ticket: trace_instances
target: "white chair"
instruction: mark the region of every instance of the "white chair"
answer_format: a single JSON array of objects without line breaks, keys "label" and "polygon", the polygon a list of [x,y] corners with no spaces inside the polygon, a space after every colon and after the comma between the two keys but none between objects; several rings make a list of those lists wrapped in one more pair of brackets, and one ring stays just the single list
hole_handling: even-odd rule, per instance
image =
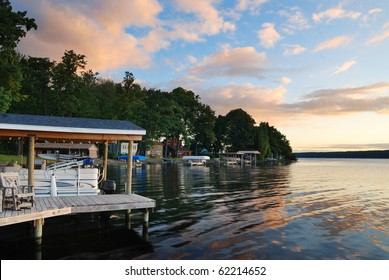
[{"label": "white chair", "polygon": [[35,196],[32,190],[29,190],[29,186],[19,186],[19,174],[15,172],[5,172],[0,174],[0,180],[1,186],[3,190],[2,199],[2,211],[6,207],[10,207],[14,210],[19,210],[22,208],[31,208],[34,204],[34,200]]}]

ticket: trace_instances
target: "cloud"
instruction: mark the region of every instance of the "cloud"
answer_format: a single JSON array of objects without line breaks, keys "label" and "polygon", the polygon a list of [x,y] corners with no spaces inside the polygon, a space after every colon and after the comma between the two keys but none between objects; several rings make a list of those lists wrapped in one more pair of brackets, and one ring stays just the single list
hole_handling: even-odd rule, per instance
[{"label": "cloud", "polygon": [[191,55],[187,55],[187,60],[191,63],[193,63],[191,64],[197,63],[197,58]]},{"label": "cloud", "polygon": [[171,45],[172,41],[179,40],[190,42],[198,42],[204,40],[203,36],[214,36],[220,32],[235,31],[235,25],[224,20],[213,5],[215,1],[211,0],[191,1],[187,0],[177,1],[173,8],[184,18],[160,18],[163,8],[157,0],[110,1],[100,0],[71,1],[57,0],[22,1],[14,0],[23,10],[28,9],[30,17],[35,18],[38,25],[38,30],[29,32],[19,45],[19,50],[26,55],[46,57],[59,61],[65,50],[73,50],[77,53],[86,55],[89,68],[101,72],[123,67],[149,68],[152,63],[152,54],[162,49],[167,48]]},{"label": "cloud", "polygon": [[286,56],[298,55],[304,53],[307,49],[297,44],[298,45],[284,45],[284,50],[283,54]]},{"label": "cloud", "polygon": [[264,68],[263,66],[267,59],[266,54],[257,52],[253,47],[243,47],[245,48],[226,49],[211,55],[205,58],[189,71],[190,74],[195,76],[205,78],[219,76],[238,77],[242,76],[249,77],[254,77],[259,79],[263,78]]},{"label": "cloud", "polygon": [[389,38],[389,22],[385,23],[387,24],[384,24],[382,32],[374,36],[364,43],[369,44],[376,44],[388,38]]},{"label": "cloud", "polygon": [[248,10],[252,13],[257,13],[258,9],[265,3],[268,1],[266,0],[239,0],[237,5],[236,8],[239,11],[244,11]]},{"label": "cloud", "polygon": [[292,84],[292,79],[291,79],[287,77],[282,77],[281,80],[282,83],[286,85],[290,84],[291,82]]},{"label": "cloud", "polygon": [[368,14],[374,14],[383,12],[383,9],[379,8],[377,8],[369,10]]},{"label": "cloud", "polygon": [[211,4],[215,1],[211,0],[200,0],[196,1],[190,0],[175,0],[176,8],[186,13],[191,13],[195,14],[198,20],[197,19],[196,23],[190,27],[197,31],[195,32],[200,34],[213,35],[220,33],[218,32],[234,31],[236,27],[234,24],[226,21],[220,16],[218,10]]},{"label": "cloud", "polygon": [[354,60],[349,61],[345,62],[342,66],[338,67],[333,73],[334,74],[338,74],[344,72],[348,70],[354,65],[358,62]]},{"label": "cloud", "polygon": [[282,39],[282,38],[279,33],[275,30],[274,25],[275,24],[269,23],[266,23],[262,24],[263,29],[259,31],[258,32],[258,36],[262,45],[266,48],[269,48],[274,47],[277,42]]},{"label": "cloud", "polygon": [[336,48],[347,45],[353,40],[353,38],[348,36],[339,36],[328,40],[321,43],[315,48],[314,52],[322,51],[323,50],[332,48]]},{"label": "cloud", "polygon": [[291,104],[285,104],[285,108],[292,111],[317,115],[341,115],[360,112],[373,112],[385,114],[389,114],[389,82],[384,82],[367,86],[359,87],[354,87],[335,89],[322,89],[303,96],[301,101]]},{"label": "cloud", "polygon": [[65,50],[73,50],[77,53],[87,55],[88,67],[96,71],[102,71],[124,66],[144,68],[150,66],[151,60],[147,50],[141,47],[140,41],[134,36],[125,32],[125,27],[129,24],[141,24],[152,28],[158,21],[156,17],[161,8],[157,1],[148,1],[147,7],[144,1],[138,0],[132,2],[112,1],[92,1],[68,2],[47,0],[43,1],[25,2],[30,16],[36,19],[38,30],[29,32],[19,45],[19,49],[22,53],[33,56],[46,57],[59,61]]},{"label": "cloud", "polygon": [[307,17],[301,12],[300,8],[296,7],[294,7],[289,10],[283,10],[279,11],[280,15],[287,18],[287,22],[283,25],[282,31],[290,35],[292,35],[296,32],[294,31],[309,29],[310,27],[309,21]]},{"label": "cloud", "polygon": [[259,87],[247,83],[242,85],[232,84],[222,87],[212,87],[202,92],[201,99],[211,106],[218,114],[226,115],[230,110],[238,108],[236,107],[238,106],[242,108],[254,117],[257,122],[264,120],[275,119],[278,114],[285,114],[279,109],[284,99],[284,94],[288,91],[282,86],[273,88]]},{"label": "cloud", "polygon": [[338,8],[331,8],[319,13],[315,13],[312,15],[312,19],[317,23],[322,21],[322,20],[326,18],[330,21],[334,19],[350,18],[355,20],[361,16],[360,12],[351,11],[347,11],[342,8],[340,4]]}]

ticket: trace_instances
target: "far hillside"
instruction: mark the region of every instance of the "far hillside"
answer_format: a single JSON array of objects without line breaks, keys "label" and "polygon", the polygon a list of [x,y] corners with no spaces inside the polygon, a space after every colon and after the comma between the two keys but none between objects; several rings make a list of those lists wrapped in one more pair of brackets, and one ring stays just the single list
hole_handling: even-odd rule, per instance
[{"label": "far hillside", "polygon": [[333,152],[308,152],[296,153],[297,158],[370,158],[385,159],[389,159],[389,150],[373,150],[369,151],[355,151]]}]

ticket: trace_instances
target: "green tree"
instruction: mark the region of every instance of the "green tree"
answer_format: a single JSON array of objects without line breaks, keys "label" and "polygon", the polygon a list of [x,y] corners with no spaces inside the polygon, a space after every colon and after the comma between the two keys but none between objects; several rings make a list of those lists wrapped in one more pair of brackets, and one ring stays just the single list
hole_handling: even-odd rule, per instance
[{"label": "green tree", "polygon": [[271,151],[269,137],[269,133],[268,129],[269,127],[268,123],[262,122],[261,122],[259,126],[255,128],[255,145],[256,149],[258,149],[261,154],[261,156],[260,154],[261,159],[265,159],[267,157],[271,155]]},{"label": "green tree", "polygon": [[185,143],[189,143],[192,138],[193,140],[194,132],[194,125],[196,118],[196,114],[200,108],[199,96],[194,94],[194,92],[186,90],[181,87],[177,87],[170,94],[171,98],[176,102],[175,112],[176,116],[181,120],[181,124],[175,128],[176,131],[174,136],[179,140],[182,136],[185,142]]},{"label": "green tree", "polygon": [[214,130],[216,139],[212,146],[213,146],[213,150],[215,154],[217,154],[223,151],[226,147],[227,139],[225,131],[226,131],[226,117],[221,115],[220,115],[216,118],[215,123],[215,128]]},{"label": "green tree", "polygon": [[85,69],[86,64],[85,55],[77,54],[72,50],[66,51],[62,57],[62,61],[56,65],[53,70],[53,101],[54,103],[50,115],[71,116],[76,116],[81,109],[80,105],[82,78],[78,75],[78,71]]},{"label": "green tree", "polygon": [[26,11],[22,12],[13,12],[11,4],[8,0],[0,0],[0,79],[0,112],[6,112],[9,108],[12,102],[17,102],[22,100],[26,97],[20,94],[22,75],[19,63],[21,57],[15,50],[21,38],[25,36],[30,29],[38,29],[34,19],[26,17],[27,13]]},{"label": "green tree", "polygon": [[184,129],[181,119],[182,114],[181,109],[169,93],[154,89],[149,89],[146,93],[144,101],[146,106],[140,113],[142,121],[138,124],[147,130],[146,135],[144,138],[146,146],[152,145],[153,141],[158,141],[161,137],[170,138],[176,136],[178,131],[182,131]]},{"label": "green tree", "polygon": [[27,98],[19,102],[13,102],[10,111],[14,113],[25,113],[43,115],[47,115],[50,110],[51,105],[52,87],[51,89],[52,73],[54,62],[47,58],[27,57],[23,57],[20,62],[20,65],[22,70],[23,78],[21,92]]},{"label": "green tree", "polygon": [[198,147],[206,148],[207,150],[211,150],[213,145],[216,140],[215,128],[216,120],[215,113],[209,105],[201,104],[200,103],[197,113],[195,113],[195,118],[194,122],[193,127],[194,138],[192,142],[192,150],[197,150]]},{"label": "green tree", "polygon": [[231,144],[231,150],[234,151],[244,150],[252,148],[254,144],[254,130],[255,120],[246,112],[242,109],[236,109],[231,111],[226,115],[225,124],[225,129],[227,144]]}]

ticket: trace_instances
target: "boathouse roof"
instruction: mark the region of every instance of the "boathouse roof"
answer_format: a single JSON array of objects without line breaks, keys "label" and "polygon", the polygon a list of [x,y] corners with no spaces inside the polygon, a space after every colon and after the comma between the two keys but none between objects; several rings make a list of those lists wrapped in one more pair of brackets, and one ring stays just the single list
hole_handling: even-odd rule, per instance
[{"label": "boathouse roof", "polygon": [[142,136],[147,132],[142,128],[129,121],[119,120],[111,120],[83,118],[48,116],[21,114],[0,114],[0,136],[21,137],[26,137],[30,135],[35,135],[36,137],[52,139],[87,140],[93,141],[106,140],[141,140]]}]

